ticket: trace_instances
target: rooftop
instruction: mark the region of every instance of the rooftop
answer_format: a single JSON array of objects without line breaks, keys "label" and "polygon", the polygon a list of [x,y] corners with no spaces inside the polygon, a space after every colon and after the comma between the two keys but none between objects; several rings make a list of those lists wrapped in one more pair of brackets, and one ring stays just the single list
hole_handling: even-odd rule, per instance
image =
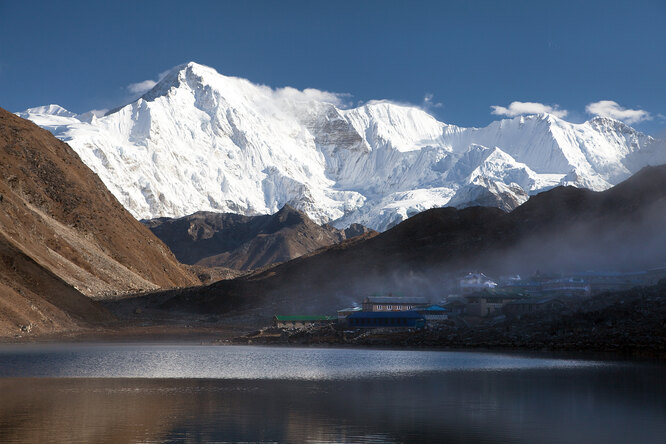
[{"label": "rooftop", "polygon": [[352,313],[348,317],[348,319],[367,318],[405,318],[409,319],[414,318],[422,318],[424,317],[415,311],[409,310],[407,311],[396,311],[374,312],[361,311]]},{"label": "rooftop", "polygon": [[551,297],[547,297],[549,298],[535,299],[524,299],[511,302],[509,305],[538,305],[545,304],[551,302],[561,302],[559,299]]},{"label": "rooftop", "polygon": [[438,305],[429,305],[431,306],[424,307],[419,309],[419,311],[449,311],[448,309]]},{"label": "rooftop", "polygon": [[423,297],[408,297],[386,296],[370,296],[365,298],[364,302],[370,303],[389,304],[427,304],[428,300]]},{"label": "rooftop", "polygon": [[473,299],[482,298],[487,300],[510,299],[522,299],[529,298],[529,295],[521,292],[517,292],[506,289],[485,289],[482,291],[477,292],[464,296],[468,299],[472,298]]}]

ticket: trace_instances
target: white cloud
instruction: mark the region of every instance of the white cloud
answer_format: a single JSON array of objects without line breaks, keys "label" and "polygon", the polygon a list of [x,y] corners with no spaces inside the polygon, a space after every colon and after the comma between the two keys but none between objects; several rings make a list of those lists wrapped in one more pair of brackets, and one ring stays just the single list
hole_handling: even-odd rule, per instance
[{"label": "white cloud", "polygon": [[159,73],[157,77],[157,81],[159,82],[160,81],[168,74],[174,69],[172,68],[170,69],[169,69]]},{"label": "white cloud", "polygon": [[626,109],[620,106],[617,102],[610,100],[602,100],[602,101],[591,103],[586,106],[586,112],[590,114],[616,119],[628,124],[632,124],[647,120],[652,120],[650,113],[644,110],[636,109]]},{"label": "white cloud", "polygon": [[89,112],[96,117],[102,117],[110,110],[108,109],[93,109],[89,111]]},{"label": "white cloud", "polygon": [[498,106],[491,106],[492,110],[491,114],[513,117],[526,114],[535,114],[548,113],[560,118],[565,117],[568,113],[568,111],[559,109],[558,105],[551,106],[535,102],[525,102],[513,101],[508,107]]},{"label": "white cloud", "polygon": [[426,93],[424,97],[422,107],[426,110],[428,110],[434,108],[440,108],[444,105],[440,102],[435,102],[434,99],[434,94],[430,93]]},{"label": "white cloud", "polygon": [[138,95],[142,95],[150,90],[168,74],[171,72],[171,69],[158,73],[156,81],[149,79],[139,82],[130,84],[126,88],[133,94]]},{"label": "white cloud", "polygon": [[273,90],[274,97],[277,99],[298,102],[309,102],[313,101],[329,103],[337,107],[345,107],[349,105],[347,102],[351,95],[347,93],[337,93],[319,90],[311,88],[307,88],[302,91],[292,87],[284,87]]},{"label": "white cloud", "polygon": [[144,94],[155,86],[158,82],[151,80],[146,80],[137,83],[133,83],[127,86],[127,88],[131,93],[136,94]]}]

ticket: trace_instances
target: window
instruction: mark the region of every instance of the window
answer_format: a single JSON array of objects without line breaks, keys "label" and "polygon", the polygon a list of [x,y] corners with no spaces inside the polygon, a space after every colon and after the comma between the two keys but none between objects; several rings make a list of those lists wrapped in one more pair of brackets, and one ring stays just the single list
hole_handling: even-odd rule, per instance
[{"label": "window", "polygon": [[387,308],[388,311],[391,311],[393,307],[391,306],[393,305],[388,305]]},{"label": "window", "polygon": [[383,310],[383,306],[381,305],[377,305],[376,307],[377,311],[379,311]]}]

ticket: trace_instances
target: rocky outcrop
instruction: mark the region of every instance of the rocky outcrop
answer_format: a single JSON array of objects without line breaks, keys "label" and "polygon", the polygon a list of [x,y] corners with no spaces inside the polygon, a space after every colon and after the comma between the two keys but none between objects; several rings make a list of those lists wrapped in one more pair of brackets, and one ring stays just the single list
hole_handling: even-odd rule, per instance
[{"label": "rocky outcrop", "polygon": [[328,225],[321,226],[312,221],[306,214],[286,205],[274,215],[246,216],[230,213],[198,212],[189,216],[176,219],[162,218],[143,221],[146,226],[170,248],[182,263],[211,267],[222,267],[239,270],[250,270],[290,260],[342,241],[346,239],[375,232],[356,223],[342,231]]}]

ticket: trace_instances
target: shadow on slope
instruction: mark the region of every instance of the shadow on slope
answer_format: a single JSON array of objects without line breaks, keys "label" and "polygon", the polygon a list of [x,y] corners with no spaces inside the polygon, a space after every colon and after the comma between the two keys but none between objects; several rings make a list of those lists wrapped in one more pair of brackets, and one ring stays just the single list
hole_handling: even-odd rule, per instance
[{"label": "shadow on slope", "polygon": [[646,168],[628,180],[611,189],[599,193],[571,187],[560,187],[537,195],[511,213],[492,208],[474,207],[458,210],[451,208],[432,209],[414,216],[390,230],[371,238],[357,238],[257,273],[203,287],[164,293],[136,300],[132,303],[168,312],[219,313],[265,322],[274,313],[322,314],[331,312],[373,293],[393,292],[408,295],[424,295],[436,300],[447,295],[458,273],[473,270],[494,274],[595,269],[634,270],[666,262],[666,170],[666,166]]}]

